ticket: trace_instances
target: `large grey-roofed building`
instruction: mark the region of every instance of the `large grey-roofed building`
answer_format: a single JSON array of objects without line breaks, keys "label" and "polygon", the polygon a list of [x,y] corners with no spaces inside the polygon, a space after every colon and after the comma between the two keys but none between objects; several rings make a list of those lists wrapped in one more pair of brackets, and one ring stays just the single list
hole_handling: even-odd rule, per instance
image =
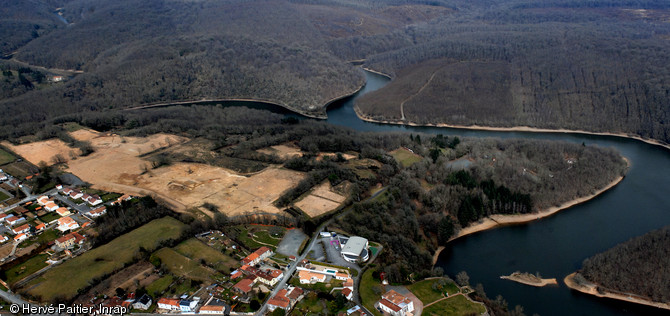
[{"label": "large grey-roofed building", "polygon": [[367,261],[369,257],[368,250],[368,240],[364,238],[355,236],[349,238],[345,245],[342,248],[341,253],[344,259],[350,262],[363,261]]}]

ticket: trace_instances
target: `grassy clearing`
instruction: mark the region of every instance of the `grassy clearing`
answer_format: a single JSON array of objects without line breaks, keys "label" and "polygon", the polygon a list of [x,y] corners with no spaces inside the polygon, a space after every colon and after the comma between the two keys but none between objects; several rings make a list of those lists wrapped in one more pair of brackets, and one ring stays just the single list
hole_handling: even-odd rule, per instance
[{"label": "grassy clearing", "polygon": [[479,315],[485,312],[486,308],[484,306],[472,302],[462,295],[457,295],[436,303],[428,307],[423,310],[423,315],[434,316],[448,315],[453,316]]},{"label": "grassy clearing", "polygon": [[60,297],[70,299],[76,295],[78,290],[87,286],[91,282],[122,268],[124,264],[130,262],[140,247],[151,250],[156,248],[159,243],[164,240],[178,238],[186,225],[171,217],[165,217],[150,222],[130,232],[118,237],[107,244],[91,250],[48,271],[41,277],[30,282],[31,287],[28,293],[39,298],[44,301],[52,302],[55,298]]},{"label": "grassy clearing", "polygon": [[361,297],[362,304],[371,312],[375,315],[381,316],[381,314],[374,306],[375,302],[381,298],[381,294],[376,294],[374,289],[377,288],[381,291],[381,283],[373,278],[374,269],[367,269],[363,274],[360,281],[359,289],[359,293]]},{"label": "grassy clearing", "polygon": [[281,237],[278,238],[272,237],[268,231],[259,231],[255,233],[254,234],[254,239],[260,242],[273,245],[276,247],[279,243],[281,241]]},{"label": "grassy clearing", "polygon": [[16,159],[16,157],[10,153],[0,148],[0,165],[3,165],[12,162]]},{"label": "grassy clearing", "polygon": [[407,167],[412,165],[413,164],[422,160],[422,157],[409,151],[408,149],[404,148],[400,148],[395,150],[390,152],[390,153],[397,161],[401,163],[403,167]]},{"label": "grassy clearing", "polygon": [[195,238],[193,238],[181,243],[174,248],[175,251],[193,260],[197,261],[204,260],[206,264],[213,267],[217,270],[224,273],[229,273],[231,269],[238,265],[238,261],[208,246]]},{"label": "grassy clearing", "polygon": [[5,193],[0,191],[0,202],[6,200],[10,198],[10,196],[6,194]]},{"label": "grassy clearing", "polygon": [[49,265],[45,262],[48,258],[48,255],[44,254],[40,254],[32,258],[21,264],[15,266],[5,271],[6,279],[7,284],[13,284],[18,281],[40,270]]},{"label": "grassy clearing", "polygon": [[63,124],[63,128],[68,132],[73,132],[84,128],[84,127],[74,122],[68,122]]},{"label": "grassy clearing", "polygon": [[[420,299],[424,304],[428,304],[433,302],[439,299],[444,297],[443,293],[447,292],[450,296],[460,291],[456,284],[452,282],[445,279],[430,279],[417,282],[409,286],[408,285],[408,289]],[[440,285],[440,280],[446,281],[445,285]],[[436,288],[434,290],[433,288],[434,283]]]},{"label": "grassy clearing", "polygon": [[43,216],[39,217],[40,220],[45,223],[49,223],[52,221],[56,220],[61,217],[55,212],[51,212],[49,213],[48,213]]},{"label": "grassy clearing", "polygon": [[149,295],[153,297],[158,297],[171,285],[175,278],[171,275],[166,275],[153,282],[146,287],[146,289]]},{"label": "grassy clearing", "polygon": [[190,259],[170,248],[162,248],[154,253],[152,256],[158,257],[171,273],[177,276],[182,276],[190,279],[206,281],[210,279],[209,276],[213,274],[214,271],[203,266],[196,261]]}]

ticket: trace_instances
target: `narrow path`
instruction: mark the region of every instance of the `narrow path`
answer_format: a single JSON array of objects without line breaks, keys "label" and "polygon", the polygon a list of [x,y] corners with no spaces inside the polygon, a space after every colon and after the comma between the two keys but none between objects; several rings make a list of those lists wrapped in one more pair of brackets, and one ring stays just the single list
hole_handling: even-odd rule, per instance
[{"label": "narrow path", "polygon": [[457,293],[457,294],[452,295],[448,297],[444,297],[430,303],[426,305],[424,305],[424,309],[430,306],[439,302],[447,299],[457,295],[462,295],[461,293]]},{"label": "narrow path", "polygon": [[441,70],[444,67],[442,67],[435,70],[427,81],[417,92],[411,95],[401,102],[400,106],[401,116],[401,120],[405,121],[404,108],[404,104],[419,94],[430,84],[437,72]]}]

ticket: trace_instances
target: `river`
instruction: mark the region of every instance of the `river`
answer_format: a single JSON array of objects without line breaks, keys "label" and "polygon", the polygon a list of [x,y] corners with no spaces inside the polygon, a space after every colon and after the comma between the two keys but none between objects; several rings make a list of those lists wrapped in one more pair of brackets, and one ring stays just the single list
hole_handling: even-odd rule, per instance
[{"label": "river", "polygon": [[[508,301],[511,307],[518,304],[524,306],[526,315],[539,314],[543,316],[556,315],[667,315],[668,311],[608,299],[598,298],[572,291],[561,282],[564,277],[580,268],[584,259],[614,246],[631,238],[670,224],[670,150],[640,141],[620,137],[565,133],[497,132],[447,128],[403,126],[371,123],[358,119],[353,110],[353,102],[356,97],[383,87],[389,81],[386,77],[366,72],[367,84],[357,95],[331,105],[328,110],[328,122],[361,131],[394,131],[436,133],[466,137],[528,138],[566,141],[615,148],[631,161],[632,165],[624,180],[614,188],[587,202],[562,211],[553,216],[527,224],[503,227],[463,237],[450,243],[441,254],[437,263],[448,274],[452,276],[461,271],[469,273],[471,284],[483,283],[487,296],[494,298],[500,294]],[[517,270],[532,273],[539,272],[544,278],[559,278],[559,286],[537,288],[499,279],[500,275],[507,275]]]},{"label": "river", "polygon": [[[493,298],[502,294],[512,308],[516,305],[524,306],[526,315],[538,314],[543,316],[562,315],[669,315],[668,311],[625,302],[591,296],[570,290],[562,282],[564,277],[580,268],[583,260],[629,239],[670,224],[670,150],[628,138],[571,133],[507,132],[474,130],[438,127],[419,127],[372,123],[359,120],[353,109],[353,102],[358,97],[382,87],[389,82],[388,78],[366,71],[367,85],[354,96],[335,102],[329,106],[327,122],[361,131],[390,132],[417,132],[472,137],[526,138],[564,141],[616,148],[633,163],[624,180],[610,190],[587,202],[561,211],[555,215],[526,224],[503,227],[466,236],[449,243],[438,259],[437,266],[442,267],[448,275],[454,276],[461,271],[469,273],[471,285],[483,284],[488,297]],[[498,278],[515,271],[539,273],[545,278],[558,278],[559,286],[533,287]],[[300,117],[278,106],[254,102],[225,102],[225,106],[245,106]]]}]

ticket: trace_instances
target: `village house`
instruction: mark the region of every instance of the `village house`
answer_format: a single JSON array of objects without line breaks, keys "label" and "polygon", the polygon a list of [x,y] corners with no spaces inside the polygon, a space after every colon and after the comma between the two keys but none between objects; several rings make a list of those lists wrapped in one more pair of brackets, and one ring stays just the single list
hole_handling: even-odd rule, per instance
[{"label": "village house", "polygon": [[171,311],[179,311],[180,309],[179,300],[177,299],[172,299],[162,298],[158,300],[157,305],[159,309],[161,309]]},{"label": "village house", "polygon": [[70,233],[55,240],[55,244],[62,249],[66,249],[76,244],[82,244],[86,238],[78,233],[74,232],[75,233]]},{"label": "village house", "polygon": [[30,231],[31,227],[29,224],[26,224],[19,226],[12,229],[12,232],[16,235],[23,233],[27,233]]},{"label": "village house", "polygon": [[269,299],[267,303],[269,311],[273,311],[278,308],[288,311],[300,300],[303,298],[304,294],[303,290],[299,288],[295,287],[291,287],[288,289],[282,289],[278,291],[276,295]]},{"label": "village house", "polygon": [[59,207],[56,211],[56,213],[60,216],[64,217],[72,214],[67,208],[63,207]]},{"label": "village house", "polygon": [[230,275],[230,279],[233,280],[238,278],[242,276],[243,276],[243,272],[239,269],[235,269]]},{"label": "village house", "polygon": [[84,199],[84,200],[92,206],[95,206],[102,203],[103,202],[101,198],[97,195],[91,195]]},{"label": "village house", "polygon": [[68,195],[74,190],[70,188],[66,188],[62,190],[63,195],[69,196]]},{"label": "village house", "polygon": [[213,305],[208,305],[200,308],[199,311],[200,314],[225,314],[226,309],[225,306]]},{"label": "village house", "polygon": [[40,232],[46,229],[46,224],[42,223],[40,224],[35,227],[35,233]]},{"label": "village house", "polygon": [[37,199],[37,203],[42,206],[46,205],[50,200],[48,196],[41,196]]},{"label": "village house", "polygon": [[13,226],[25,221],[25,218],[21,217],[18,217],[14,215],[11,216],[6,218],[5,221],[8,225]]},{"label": "village house", "polygon": [[353,291],[349,288],[345,288],[341,291],[342,294],[347,300],[351,301],[353,297]]},{"label": "village house", "polygon": [[128,201],[132,199],[132,196],[125,194],[113,202],[109,204],[113,205],[120,204],[124,201]]},{"label": "village house", "polygon": [[0,214],[0,222],[4,222],[6,218],[10,217],[10,215],[6,214],[2,213],[4,214]]},{"label": "village house", "polygon": [[195,308],[197,305],[197,301],[184,300],[180,300],[179,303],[180,310],[182,313],[189,312],[193,312]]},{"label": "village house", "polygon": [[17,242],[23,241],[24,240],[28,238],[28,235],[24,233],[20,233],[22,234],[19,234],[14,237],[14,241]]},{"label": "village house", "polygon": [[46,203],[44,207],[47,211],[51,212],[55,211],[60,207],[57,204],[52,201],[50,201]]},{"label": "village house", "polygon": [[76,189],[74,189],[69,193],[69,197],[76,200],[83,197],[84,193]]},{"label": "village house", "polygon": [[9,238],[8,237],[4,235],[0,235],[0,243],[3,243],[9,240]]},{"label": "village house", "polygon": [[104,206],[102,206],[88,212],[88,215],[93,218],[101,216],[105,214],[106,214],[106,207]]},{"label": "village house", "polygon": [[73,230],[79,228],[79,224],[70,217],[63,217],[58,219],[58,225],[57,229],[61,231],[61,232],[65,232],[69,230]]},{"label": "village house", "polygon": [[152,300],[150,296],[146,294],[143,294],[140,298],[133,303],[133,308],[139,310],[148,310],[152,304]]},{"label": "village house", "polygon": [[252,289],[256,276],[251,276],[253,277],[248,277],[241,280],[232,287],[232,289],[238,292],[246,295],[250,293]]},{"label": "village house", "polygon": [[380,308],[383,312],[388,313],[393,316],[403,316],[408,314],[414,311],[414,306],[412,301],[394,290],[390,290],[383,295],[381,300],[377,302],[376,307]]},{"label": "village house", "polygon": [[257,278],[258,277],[257,281],[261,283],[265,284],[269,286],[273,286],[280,281],[283,276],[283,272],[279,270],[276,270],[272,269],[274,270],[269,270],[264,272],[260,272],[256,273]]},{"label": "village house", "polygon": [[246,265],[250,265],[252,266],[257,264],[263,260],[273,255],[274,253],[272,250],[267,247],[263,246],[243,259],[242,264]]},{"label": "village house", "polygon": [[312,272],[304,270],[299,270],[298,274],[299,278],[301,284],[314,284],[318,282],[322,283],[326,281],[326,275],[324,274]]}]

